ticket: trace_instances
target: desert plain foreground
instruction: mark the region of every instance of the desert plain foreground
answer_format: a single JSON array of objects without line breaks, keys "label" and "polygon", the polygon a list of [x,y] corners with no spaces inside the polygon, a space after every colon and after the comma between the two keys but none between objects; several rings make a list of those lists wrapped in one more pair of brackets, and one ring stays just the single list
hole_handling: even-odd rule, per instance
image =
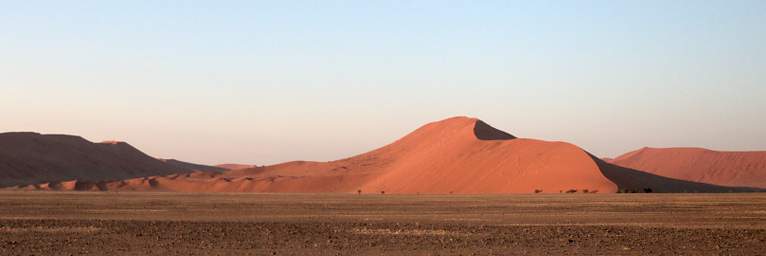
[{"label": "desert plain foreground", "polygon": [[283,194],[103,192],[0,192],[0,255],[497,255],[552,254],[667,255],[690,254],[758,255],[766,252],[766,193],[683,194],[434,195]]}]

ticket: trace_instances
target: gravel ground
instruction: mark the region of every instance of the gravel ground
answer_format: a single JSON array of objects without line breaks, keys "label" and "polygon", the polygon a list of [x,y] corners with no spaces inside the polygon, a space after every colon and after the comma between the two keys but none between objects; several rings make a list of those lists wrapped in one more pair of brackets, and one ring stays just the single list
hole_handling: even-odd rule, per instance
[{"label": "gravel ground", "polygon": [[76,193],[2,192],[0,196],[0,255],[514,255],[518,254],[699,255],[762,255],[766,249],[766,194],[542,195],[524,195],[460,196],[456,195],[370,196],[327,194],[194,194],[172,193]]}]

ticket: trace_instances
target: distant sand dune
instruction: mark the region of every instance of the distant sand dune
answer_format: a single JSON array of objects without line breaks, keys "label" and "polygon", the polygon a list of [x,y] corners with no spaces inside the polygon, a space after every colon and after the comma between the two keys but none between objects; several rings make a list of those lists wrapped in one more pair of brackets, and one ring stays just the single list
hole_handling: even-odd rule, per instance
[{"label": "distant sand dune", "polygon": [[194,164],[173,160],[159,160],[145,154],[127,143],[115,141],[110,141],[102,143],[93,143],[77,136],[61,135],[45,135],[28,132],[14,132],[12,133],[0,133],[0,186],[7,186],[35,184],[52,182],[53,186],[62,185],[62,181],[73,180],[79,180],[81,185],[77,189],[92,188],[91,183],[95,185],[108,180],[117,180],[149,176],[190,172],[194,170],[213,171],[221,172],[225,169]]},{"label": "distant sand dune", "polygon": [[308,192],[441,194],[546,193],[585,192],[612,193],[620,191],[647,192],[710,192],[753,191],[753,189],[724,187],[663,177],[636,170],[610,164],[569,143],[519,138],[494,128],[478,119],[465,117],[455,117],[426,125],[391,144],[364,154],[332,162],[317,162],[297,161],[269,166],[246,168],[236,168],[222,173],[196,172],[185,174],[158,175],[107,182],[74,181],[27,186],[20,189],[152,191],[223,192]]},{"label": "distant sand dune", "polygon": [[744,152],[726,152],[697,148],[643,148],[626,154],[616,158],[610,162],[617,165],[641,170],[658,175],[679,179],[728,186],[741,186],[766,188],[766,152],[762,151]]},{"label": "distant sand dune", "polygon": [[228,170],[238,170],[251,168],[256,167],[255,165],[247,164],[236,164],[231,163],[227,164],[220,164],[215,166],[221,168]]}]

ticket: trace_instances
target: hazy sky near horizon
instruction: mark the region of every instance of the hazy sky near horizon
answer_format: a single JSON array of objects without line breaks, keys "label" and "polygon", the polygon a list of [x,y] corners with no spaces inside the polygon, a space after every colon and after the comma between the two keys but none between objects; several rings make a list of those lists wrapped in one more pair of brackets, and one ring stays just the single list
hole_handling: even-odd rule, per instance
[{"label": "hazy sky near horizon", "polygon": [[269,164],[290,160],[332,160],[360,153],[388,144],[425,123],[457,115],[475,116],[498,128],[518,136],[572,142],[600,156],[612,156],[641,147],[699,146],[722,150],[766,150],[766,1],[46,1],[0,1],[0,132],[11,131],[76,134],[93,141],[121,139],[156,157],[169,157],[209,164],[228,162]]}]

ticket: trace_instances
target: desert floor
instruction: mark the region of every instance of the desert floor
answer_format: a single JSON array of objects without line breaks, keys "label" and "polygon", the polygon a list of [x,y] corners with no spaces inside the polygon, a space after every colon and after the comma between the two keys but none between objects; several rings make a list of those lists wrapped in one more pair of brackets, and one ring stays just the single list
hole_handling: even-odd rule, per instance
[{"label": "desert floor", "polygon": [[610,194],[500,195],[465,196],[461,195],[407,195],[287,194],[241,194],[49,192],[0,192],[0,255],[463,255],[566,254],[617,254],[640,255],[712,254],[757,255],[766,252],[766,194]]}]

